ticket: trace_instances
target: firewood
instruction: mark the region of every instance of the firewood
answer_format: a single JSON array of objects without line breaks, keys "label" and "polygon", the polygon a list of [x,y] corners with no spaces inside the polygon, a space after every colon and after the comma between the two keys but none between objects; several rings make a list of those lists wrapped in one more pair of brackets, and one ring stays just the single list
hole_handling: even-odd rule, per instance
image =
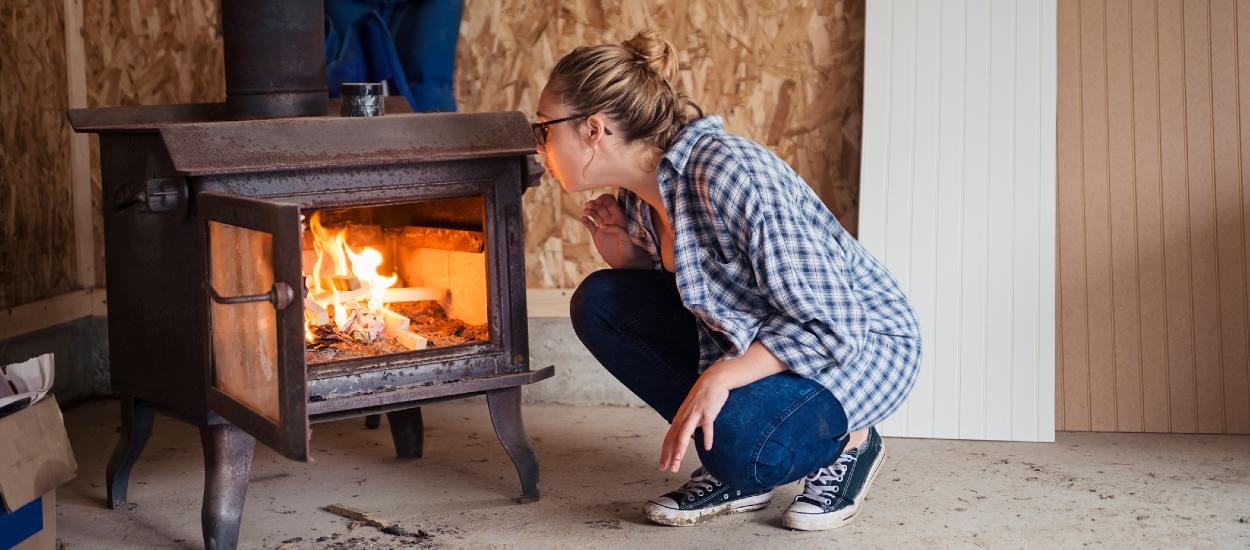
[{"label": "firewood", "polygon": [[340,291],[348,291],[360,289],[361,285],[358,277],[347,275],[321,275],[322,282]]},{"label": "firewood", "polygon": [[479,253],[483,253],[485,238],[484,233],[480,231],[470,231],[440,228],[409,226],[398,232],[396,246],[410,248],[429,248],[433,249]]},{"label": "firewood", "polygon": [[420,529],[415,532],[408,531],[399,526],[398,522],[377,518],[374,514],[365,512],[339,504],[324,506],[323,510],[351,520],[351,525],[362,524],[371,526],[381,530],[386,534],[423,539],[431,537],[426,531]]},{"label": "firewood", "polygon": [[413,351],[425,349],[428,345],[428,339],[422,336],[409,331],[405,331],[391,336],[395,341],[406,348]]},{"label": "firewood", "polygon": [[396,302],[413,302],[430,300],[445,301],[446,289],[429,287],[402,287],[400,288],[389,288],[383,301],[387,303]]},{"label": "firewood", "polygon": [[315,326],[327,325],[330,322],[327,310],[313,299],[304,299],[304,311],[306,319]]},{"label": "firewood", "polygon": [[[359,289],[338,292],[337,300],[341,303],[350,304],[367,299],[370,293],[368,289],[359,288]],[[335,294],[332,290],[315,295],[314,299],[318,302],[323,304],[332,303],[335,299]]]},{"label": "firewood", "polygon": [[387,309],[383,309],[382,311],[386,334],[395,339],[399,334],[407,332],[411,320],[407,317]]},{"label": "firewood", "polygon": [[[444,301],[446,294],[446,289],[425,287],[408,287],[404,288],[388,288],[382,302],[386,303],[433,300]],[[338,300],[343,303],[351,303],[366,300],[370,294],[369,290],[361,288],[352,290],[338,292]],[[313,296],[316,301],[323,304],[331,302],[334,298],[334,292],[324,292]]]}]

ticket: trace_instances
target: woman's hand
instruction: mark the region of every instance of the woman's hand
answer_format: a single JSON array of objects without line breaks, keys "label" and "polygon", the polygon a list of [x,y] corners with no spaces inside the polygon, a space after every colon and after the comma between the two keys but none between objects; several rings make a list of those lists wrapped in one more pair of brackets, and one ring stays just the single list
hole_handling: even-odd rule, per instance
[{"label": "woman's hand", "polygon": [[603,194],[583,204],[585,205],[581,222],[597,238],[601,232],[609,237],[629,239],[625,229],[625,216],[618,200],[610,194]]},{"label": "woman's hand", "polygon": [[664,439],[658,469],[677,472],[696,428],[702,428],[704,449],[711,450],[713,443],[713,425],[715,419],[728,399],[730,387],[720,382],[721,378],[710,368],[698,379],[676,414]]},{"label": "woman's hand", "polygon": [[600,254],[611,267],[616,268],[639,267],[643,268],[650,267],[646,253],[632,243],[626,229],[626,217],[617,198],[609,194],[603,194],[596,198],[586,202],[581,220],[583,224],[591,233],[594,243]]}]

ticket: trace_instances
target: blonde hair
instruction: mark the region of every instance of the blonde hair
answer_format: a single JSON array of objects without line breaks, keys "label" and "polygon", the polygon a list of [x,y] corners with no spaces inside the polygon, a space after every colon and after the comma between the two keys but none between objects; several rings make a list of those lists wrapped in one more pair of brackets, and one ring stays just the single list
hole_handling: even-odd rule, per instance
[{"label": "blonde hair", "polygon": [[691,120],[704,116],[701,108],[672,85],[679,68],[678,54],[672,44],[653,31],[643,31],[621,44],[607,44],[579,47],[564,56],[552,70],[549,81],[558,97],[577,114],[603,113],[620,123],[625,142],[641,140],[662,155],[678,134]]}]

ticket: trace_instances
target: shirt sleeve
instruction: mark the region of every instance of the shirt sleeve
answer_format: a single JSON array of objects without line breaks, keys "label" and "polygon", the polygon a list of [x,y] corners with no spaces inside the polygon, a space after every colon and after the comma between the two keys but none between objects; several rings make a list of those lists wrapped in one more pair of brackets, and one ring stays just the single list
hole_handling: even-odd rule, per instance
[{"label": "shirt sleeve", "polygon": [[837,243],[818,243],[811,238],[797,211],[792,214],[777,206],[764,204],[753,217],[749,242],[752,266],[760,289],[766,293],[775,311],[764,320],[756,338],[792,371],[810,378],[829,368],[854,363],[863,350],[869,324],[867,313],[852,291],[844,253]]}]

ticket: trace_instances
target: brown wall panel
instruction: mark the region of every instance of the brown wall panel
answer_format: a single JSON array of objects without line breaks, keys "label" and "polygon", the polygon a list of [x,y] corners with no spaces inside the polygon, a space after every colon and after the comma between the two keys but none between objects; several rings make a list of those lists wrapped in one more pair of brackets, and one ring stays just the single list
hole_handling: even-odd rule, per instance
[{"label": "brown wall panel", "polygon": [[1250,308],[1247,304],[1247,168],[1246,124],[1250,101],[1242,75],[1250,68],[1250,8],[1230,0],[1060,0],[1058,18],[1058,123],[1059,287],[1057,401],[1057,428],[1070,430],[1250,433]]}]

